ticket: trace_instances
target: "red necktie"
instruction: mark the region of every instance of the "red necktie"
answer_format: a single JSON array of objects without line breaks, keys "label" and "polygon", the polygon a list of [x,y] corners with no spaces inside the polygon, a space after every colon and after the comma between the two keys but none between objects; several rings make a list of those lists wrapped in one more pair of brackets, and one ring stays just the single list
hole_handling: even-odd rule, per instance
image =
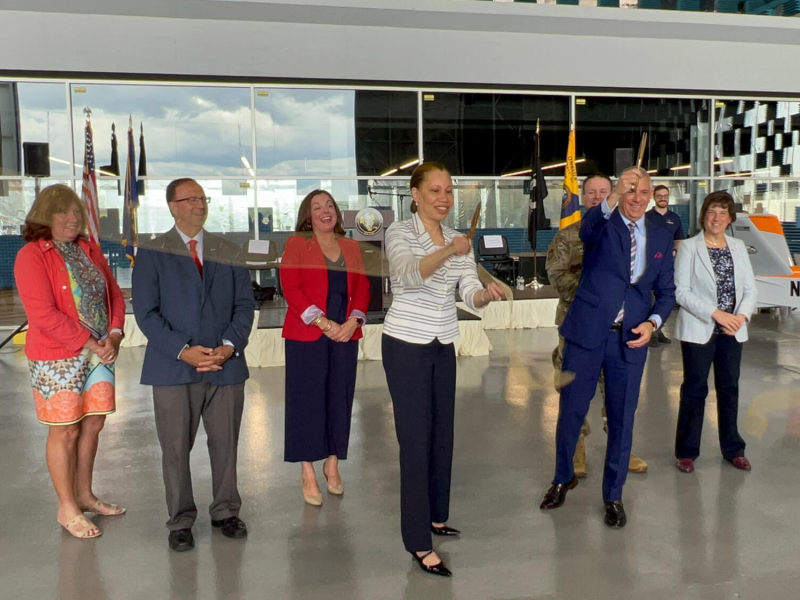
[{"label": "red necktie", "polygon": [[189,240],[188,244],[190,251],[190,255],[196,266],[199,272],[202,278],[203,272],[203,266],[201,262],[196,248],[198,241],[193,239]]}]

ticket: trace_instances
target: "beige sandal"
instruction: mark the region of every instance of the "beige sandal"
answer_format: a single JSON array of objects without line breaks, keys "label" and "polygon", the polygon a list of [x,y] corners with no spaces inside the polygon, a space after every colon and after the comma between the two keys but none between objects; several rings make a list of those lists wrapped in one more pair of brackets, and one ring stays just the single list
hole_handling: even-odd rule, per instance
[{"label": "beige sandal", "polygon": [[[103,535],[99,528],[83,515],[78,515],[65,524],[59,523],[73,536],[80,539],[91,539]],[[97,530],[97,533],[93,535],[89,535],[88,531]]]},{"label": "beige sandal", "polygon": [[102,516],[118,516],[126,513],[126,509],[115,504],[107,503],[99,499],[92,505],[87,507],[81,507],[81,510],[85,512],[93,512]]}]

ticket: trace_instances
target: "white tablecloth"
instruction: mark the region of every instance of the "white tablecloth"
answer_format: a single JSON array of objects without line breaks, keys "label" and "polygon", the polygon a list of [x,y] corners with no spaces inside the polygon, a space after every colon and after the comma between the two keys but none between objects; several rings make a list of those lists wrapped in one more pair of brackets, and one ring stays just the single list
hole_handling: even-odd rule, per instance
[{"label": "white tablecloth", "polygon": [[[245,353],[248,365],[252,367],[272,367],[285,365],[284,345],[280,329],[257,329],[258,312],[256,312],[253,329]],[[459,321],[460,336],[455,343],[456,354],[460,356],[487,356],[491,349],[491,344],[483,328],[483,321]],[[359,342],[359,360],[381,360],[381,347],[382,325],[365,325],[364,336]],[[122,345],[128,347],[146,345],[147,341],[132,315],[127,316],[125,326],[125,337]]]},{"label": "white tablecloth", "polygon": [[[507,302],[493,302],[480,313],[481,320],[469,321],[459,321],[460,336],[454,344],[458,356],[486,356],[493,348],[484,330],[491,329],[509,329],[509,308]],[[284,345],[280,329],[257,329],[258,311],[256,311],[253,328],[248,346],[245,352],[248,365],[252,367],[271,367],[284,365]],[[557,299],[515,300],[513,307],[513,328],[553,327]],[[382,325],[365,325],[364,336],[359,343],[359,360],[381,360],[381,345]],[[128,347],[147,345],[147,341],[132,315],[128,315],[125,324],[125,337],[122,345]],[[467,306],[459,302],[459,307],[468,311]]]},{"label": "white tablecloth", "polygon": [[[513,314],[512,327],[516,329],[546,327],[555,327],[554,320],[559,299],[551,298],[550,299],[518,300],[513,303]],[[509,329],[509,306],[507,301],[492,302],[480,313],[484,329]],[[470,311],[464,303],[458,303],[459,308]]]}]

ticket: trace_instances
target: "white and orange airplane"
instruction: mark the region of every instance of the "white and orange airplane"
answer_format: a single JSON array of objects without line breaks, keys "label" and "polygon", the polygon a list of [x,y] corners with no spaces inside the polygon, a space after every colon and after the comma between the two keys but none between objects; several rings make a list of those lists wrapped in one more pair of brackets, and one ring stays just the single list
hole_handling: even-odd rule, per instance
[{"label": "white and orange airplane", "polygon": [[756,281],[758,292],[758,307],[779,307],[791,309],[800,308],[800,266],[796,266],[786,240],[782,226],[777,216],[768,214],[760,214],[738,213],[736,220],[731,227],[733,237],[741,239],[747,246]]}]

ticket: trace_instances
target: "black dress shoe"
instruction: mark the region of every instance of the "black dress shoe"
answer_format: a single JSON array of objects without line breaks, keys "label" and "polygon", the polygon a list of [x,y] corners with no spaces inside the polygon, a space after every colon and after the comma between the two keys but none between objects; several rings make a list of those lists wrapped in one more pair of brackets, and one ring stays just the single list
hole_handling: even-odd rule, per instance
[{"label": "black dress shoe", "polygon": [[671,339],[667,338],[661,329],[659,329],[657,333],[657,337],[659,342],[667,345],[672,343]]},{"label": "black dress shoe", "polygon": [[615,528],[621,528],[625,526],[627,521],[625,510],[621,501],[613,501],[611,502],[605,502],[605,511],[604,522],[608,527]]},{"label": "black dress shoe", "polygon": [[168,539],[169,545],[171,549],[177,552],[183,552],[192,549],[194,546],[194,541],[192,532],[190,528],[186,528],[184,529],[174,530],[170,531]]},{"label": "black dress shoe", "polygon": [[411,552],[412,556],[418,563],[423,571],[436,575],[447,577],[451,577],[452,572],[446,567],[442,561],[434,565],[426,565],[423,560],[434,551],[431,550],[420,556],[415,552]]},{"label": "black dress shoe", "polygon": [[211,522],[213,527],[221,529],[223,535],[229,538],[236,539],[240,539],[247,536],[247,528],[245,523],[237,516],[232,516],[222,520],[212,520]]},{"label": "black dress shoe", "polygon": [[573,477],[569,482],[560,484],[553,484],[546,493],[540,505],[540,509],[552,509],[557,508],[563,505],[568,491],[574,488],[578,485],[578,479],[574,474]]},{"label": "black dress shoe", "polygon": [[431,531],[434,535],[443,536],[458,536],[461,532],[458,530],[445,525],[438,527],[431,525]]}]

